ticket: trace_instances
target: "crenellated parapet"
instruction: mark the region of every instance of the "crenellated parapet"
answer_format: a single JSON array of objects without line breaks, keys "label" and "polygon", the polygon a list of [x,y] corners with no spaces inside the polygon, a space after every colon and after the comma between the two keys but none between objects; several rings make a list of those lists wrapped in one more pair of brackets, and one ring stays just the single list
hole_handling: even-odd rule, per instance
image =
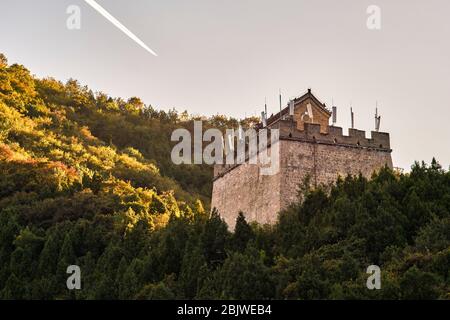
[{"label": "crenellated parapet", "polygon": [[[390,153],[392,151],[390,147],[390,138],[389,133],[372,131],[370,138],[366,138],[366,131],[351,128],[348,130],[349,134],[344,136],[342,127],[332,126],[327,126],[326,132],[321,128],[320,124],[310,123],[304,123],[304,130],[299,130],[296,123],[293,119],[288,117],[287,119],[279,120],[271,124],[268,129],[280,129],[280,140],[299,141],[314,144],[320,144],[341,147],[365,149],[373,150]],[[240,165],[239,163],[214,165],[214,180]],[[246,150],[245,160],[248,161],[248,150]],[[261,127],[256,129],[261,131]],[[267,132],[270,134],[270,130]]]},{"label": "crenellated parapet", "polygon": [[285,119],[279,121],[271,127],[280,129],[280,139],[294,139],[301,140],[306,142],[328,144],[345,146],[359,148],[369,148],[383,150],[390,152],[390,140],[389,133],[371,131],[371,137],[367,139],[365,131],[356,129],[349,129],[349,134],[344,136],[342,127],[330,126],[327,127],[326,133],[324,133],[319,124],[309,123],[304,123],[304,130],[298,130],[295,122],[291,119]]}]

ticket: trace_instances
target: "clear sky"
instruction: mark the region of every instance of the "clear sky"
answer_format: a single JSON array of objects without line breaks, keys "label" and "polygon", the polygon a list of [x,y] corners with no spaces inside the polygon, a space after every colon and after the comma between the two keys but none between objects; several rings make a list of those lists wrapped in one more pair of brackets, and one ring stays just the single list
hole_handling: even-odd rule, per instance
[{"label": "clear sky", "polygon": [[[270,0],[97,0],[100,4],[159,55],[153,56],[135,43],[82,0],[0,0],[0,51],[6,54],[10,63],[22,63],[39,77],[51,76],[64,81],[72,77],[94,90],[125,98],[137,96],[157,108],[187,110],[191,113],[210,115],[218,113],[236,117],[260,114],[267,96],[269,114],[278,110],[278,89],[282,90],[284,103],[291,97],[301,95],[310,87],[315,95],[330,107],[332,100],[338,107],[338,125],[348,129],[350,122],[350,103],[354,109],[357,129],[373,130],[375,104],[378,100],[382,131],[390,132],[394,165],[408,170],[414,160],[430,161],[434,155],[446,169],[450,164],[450,1],[446,0]],[[81,29],[69,30],[66,25],[68,5],[78,5],[81,10]],[[381,30],[368,30],[366,23],[369,15],[366,11],[369,5],[377,5],[381,10]]]}]

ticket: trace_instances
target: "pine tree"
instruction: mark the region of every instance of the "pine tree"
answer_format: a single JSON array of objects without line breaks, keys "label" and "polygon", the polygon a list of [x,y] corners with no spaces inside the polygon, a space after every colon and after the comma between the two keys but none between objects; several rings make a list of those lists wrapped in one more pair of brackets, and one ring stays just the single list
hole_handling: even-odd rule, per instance
[{"label": "pine tree", "polygon": [[209,265],[218,265],[222,263],[226,257],[226,248],[228,240],[230,237],[227,226],[221,218],[216,210],[212,211],[210,219],[205,223],[202,233],[200,237],[204,255]]},{"label": "pine tree", "polygon": [[243,213],[239,212],[236,222],[233,238],[234,247],[236,251],[244,251],[246,247],[248,242],[254,238],[254,233],[251,227],[247,222]]}]

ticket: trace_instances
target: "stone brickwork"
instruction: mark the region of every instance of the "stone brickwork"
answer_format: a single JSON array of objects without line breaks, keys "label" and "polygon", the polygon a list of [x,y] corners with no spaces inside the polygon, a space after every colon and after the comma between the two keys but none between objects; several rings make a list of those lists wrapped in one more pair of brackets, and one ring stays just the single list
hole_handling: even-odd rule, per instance
[{"label": "stone brickwork", "polygon": [[298,185],[309,175],[311,185],[317,185],[334,183],[339,176],[345,177],[347,174],[356,175],[360,173],[365,177],[370,178],[374,171],[378,170],[386,165],[392,168],[392,162],[390,153],[385,150],[375,149],[370,149],[362,147],[351,147],[340,145],[335,145],[314,143],[292,140],[282,140],[280,147],[280,165],[281,171],[280,178],[283,185],[280,195],[280,208],[286,208],[288,205],[297,200]]},{"label": "stone brickwork", "polygon": [[[321,129],[322,133],[326,133],[328,125],[330,114],[328,110],[324,109],[324,107],[320,105],[316,102],[311,99],[308,99],[304,101],[299,103],[295,103],[294,121],[296,122],[298,130],[304,130],[304,126],[305,122],[302,120],[302,116],[307,110],[307,105],[310,104],[313,112],[313,123],[319,124]],[[306,122],[310,124],[310,121]]]},{"label": "stone brickwork", "polygon": [[218,179],[214,181],[213,185],[212,208],[217,208],[221,216],[232,230],[234,227],[236,218],[240,210],[244,213],[248,221],[257,221],[261,223],[273,223],[276,218],[276,213],[280,211],[280,198],[281,190],[280,186],[281,176],[281,172],[274,175],[260,175],[260,166],[246,163],[236,167],[228,172]]},{"label": "stone brickwork", "polygon": [[[331,126],[324,127],[323,123],[303,123],[299,126],[297,109],[293,116],[289,116],[284,109],[281,117],[271,117],[268,127],[280,129],[280,169],[278,173],[270,176],[260,175],[260,165],[246,163],[239,165],[216,165],[214,169],[214,175],[212,199],[211,207],[217,209],[230,228],[234,230],[235,220],[240,210],[245,214],[247,221],[254,221],[271,224],[276,222],[278,212],[297,200],[298,187],[308,175],[313,186],[334,183],[338,176],[355,175],[360,173],[369,178],[373,173],[386,165],[392,168],[392,164],[389,133],[371,132],[371,137],[367,138],[364,131],[349,128],[349,136],[343,135],[342,128]],[[309,93],[296,103],[301,109],[310,101],[317,104],[316,99]]]}]

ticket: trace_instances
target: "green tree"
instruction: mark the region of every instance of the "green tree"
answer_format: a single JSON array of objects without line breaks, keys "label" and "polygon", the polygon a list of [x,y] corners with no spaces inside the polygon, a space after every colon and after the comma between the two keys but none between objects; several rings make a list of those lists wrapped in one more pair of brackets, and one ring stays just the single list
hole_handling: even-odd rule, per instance
[{"label": "green tree", "polygon": [[213,210],[211,214],[210,218],[205,224],[202,232],[200,238],[204,256],[209,265],[214,265],[216,266],[220,264],[225,260],[226,256],[226,248],[230,235],[226,224],[221,218],[217,211]]},{"label": "green tree", "polygon": [[440,282],[437,276],[431,273],[422,271],[415,266],[413,266],[407,270],[400,280],[400,287],[402,294],[403,299],[411,300],[432,299],[437,299],[439,296],[438,286]]},{"label": "green tree", "polygon": [[247,222],[243,213],[239,212],[236,222],[234,233],[232,237],[232,241],[234,242],[234,247],[236,251],[241,251],[241,252],[246,249],[247,244],[250,240],[254,239],[254,233],[251,227]]}]

